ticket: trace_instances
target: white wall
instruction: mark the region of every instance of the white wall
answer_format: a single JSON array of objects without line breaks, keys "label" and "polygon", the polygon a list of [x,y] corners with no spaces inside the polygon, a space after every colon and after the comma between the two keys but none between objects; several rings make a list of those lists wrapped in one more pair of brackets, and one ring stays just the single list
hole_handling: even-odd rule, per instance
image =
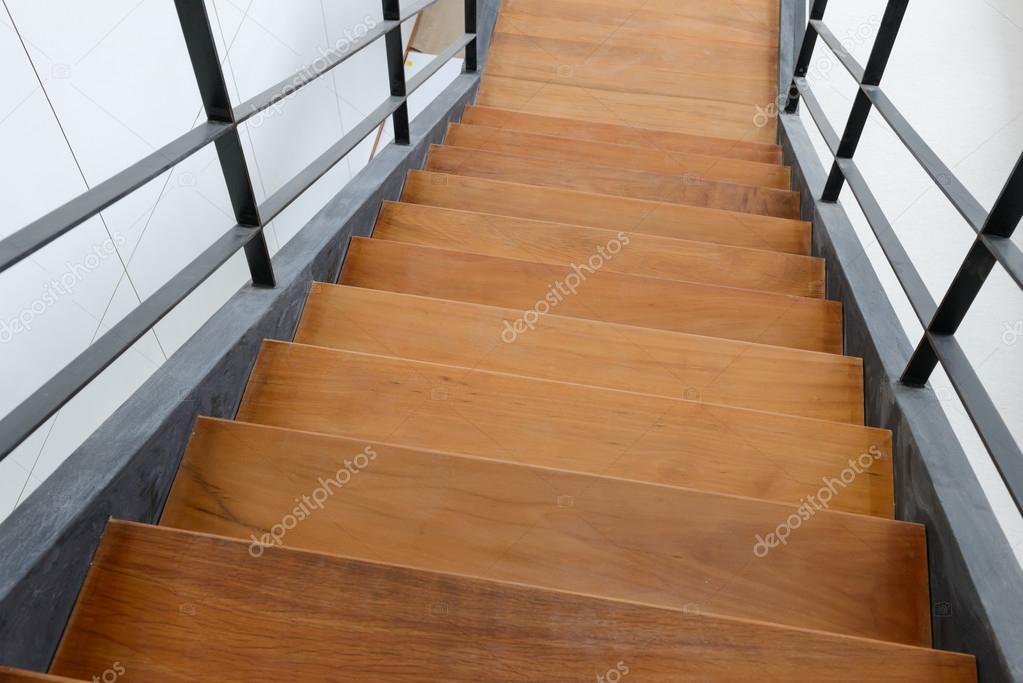
[{"label": "white wall", "polygon": [[[1017,0],[932,0],[910,4],[882,86],[907,119],[981,203],[990,208],[1023,148],[1023,6]],[[911,157],[879,115],[872,114],[855,158],[935,300],[939,302],[973,241],[974,233]],[[957,336],[1019,442],[1023,432],[1023,293],[997,265]],[[938,370],[931,382],[998,514],[1008,538],[1023,560],[1023,522],[946,376]],[[862,64],[866,62],[886,3],[882,0],[831,0],[824,20]],[[820,41],[808,78],[833,126],[841,135],[856,91],[854,81]],[[902,323],[914,345],[923,332],[848,187],[841,197],[875,268],[892,297]],[[828,169],[832,157],[805,112],[802,116]],[[1023,245],[1023,232],[1013,238]]]},{"label": "white wall", "polygon": [[[9,234],[150,153],[197,124],[203,112],[172,0],[105,0],[100,4],[69,0],[4,0],[0,13],[0,86],[7,95],[0,104],[0,237]],[[154,180],[125,199],[0,276],[0,374],[4,379],[0,415],[8,412],[158,288],[234,223],[219,163],[212,145]],[[249,278],[243,255],[238,254],[0,465],[0,521],[30,493],[175,350]],[[282,80],[382,18],[379,0],[206,0],[231,94],[236,103]],[[264,199],[356,125],[389,95],[383,44],[381,40],[243,127],[242,140],[259,201]],[[313,214],[369,161],[372,135],[267,227],[267,239],[272,254],[289,241]],[[409,101],[413,117],[461,70],[454,60]]]}]

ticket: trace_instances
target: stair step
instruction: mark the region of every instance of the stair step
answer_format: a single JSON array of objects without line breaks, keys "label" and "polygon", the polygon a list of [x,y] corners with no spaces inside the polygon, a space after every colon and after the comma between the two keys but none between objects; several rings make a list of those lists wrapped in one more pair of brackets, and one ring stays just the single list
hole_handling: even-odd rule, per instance
[{"label": "stair step", "polygon": [[[792,514],[791,506],[548,469],[226,421],[199,421],[160,523],[172,527],[246,539],[256,555],[277,545],[680,609],[693,605],[715,614],[923,646],[931,645],[924,527],[915,524],[827,511],[818,512],[774,550],[757,542]],[[290,530],[281,524],[282,516],[302,516]],[[841,539],[849,539],[857,548],[851,553]]]},{"label": "stair step", "polygon": [[830,509],[891,517],[893,502],[889,431],[872,428],[499,373],[290,343],[265,341],[238,411],[240,421],[391,443],[416,448],[461,453],[588,473],[784,502],[794,506],[851,467],[848,461],[866,454],[862,470],[833,499]]},{"label": "stair step", "polygon": [[519,335],[506,330],[522,315],[522,311],[353,287],[314,283],[294,340],[299,343],[521,375],[862,425],[864,421],[862,360],[854,358],[551,315],[543,317],[532,331]]},{"label": "stair step", "polygon": [[550,186],[611,195],[794,219],[800,216],[800,195],[796,192],[708,180],[696,175],[675,176],[567,160],[553,164],[547,160],[441,145],[431,145],[424,168],[429,171],[479,177],[544,186]]},{"label": "stair step", "polygon": [[582,0],[504,0],[501,7],[501,14],[523,14],[545,19],[566,19],[614,29],[638,31],[649,35],[648,42],[662,44],[678,39],[681,43],[692,38],[778,49],[778,0],[765,0],[758,2],[743,1],[740,9],[735,4],[700,0],[696,1],[660,0],[656,1],[632,0],[625,2]]},{"label": "stair step", "polygon": [[446,146],[470,148],[511,155],[545,159],[554,164],[559,164],[564,161],[594,164],[675,176],[689,175],[718,181],[787,190],[791,188],[790,169],[785,166],[663,150],[655,151],[647,148],[582,140],[570,137],[546,135],[518,130],[453,123],[449,125],[444,142]]},{"label": "stair step", "polygon": [[536,133],[551,136],[560,136],[599,142],[646,148],[660,152],[674,152],[706,155],[771,164],[782,164],[782,152],[780,146],[745,142],[720,138],[690,135],[663,130],[647,129],[621,125],[590,122],[577,119],[546,116],[476,105],[465,107],[461,123]]},{"label": "stair step", "polygon": [[571,55],[576,60],[584,60],[589,53],[599,62],[644,66],[708,75],[720,74],[729,77],[766,79],[777,78],[778,46],[744,44],[692,35],[683,40],[657,40],[656,36],[640,29],[606,25],[550,16],[536,16],[503,8],[497,19],[495,34],[511,35],[532,42],[537,46],[561,57],[563,53]]},{"label": "stair step", "polygon": [[384,202],[373,231],[373,238],[438,247],[494,256],[561,264],[570,267],[574,264],[585,264],[591,259],[599,259],[606,271],[820,298],[824,295],[824,260],[818,258],[659,237],[489,214],[407,203]]},{"label": "stair step", "polygon": [[810,253],[811,229],[808,222],[751,214],[649,201],[556,188],[423,171],[411,171],[407,176],[401,200],[407,202],[595,227],[681,239],[806,255]]},{"label": "stair step", "polygon": [[341,284],[545,313],[710,336],[830,353],[842,353],[842,308],[838,302],[632,275],[594,269],[592,273],[559,265],[495,257],[405,243],[355,237],[351,240],[340,279]]},{"label": "stair step", "polygon": [[970,656],[617,601],[287,549],[269,549],[260,558],[250,556],[248,542],[112,520],[108,526],[53,665],[54,673],[89,677],[129,651],[132,679],[170,682],[281,680],[412,682],[574,681],[624,665],[639,680],[669,682],[692,676],[704,682],[774,678],[780,680],[869,680],[882,672],[886,681],[975,681],[975,663]]},{"label": "stair step", "polygon": [[[487,75],[481,81],[477,104],[485,106],[550,116],[576,118],[590,121],[668,130],[680,133],[736,139],[741,141],[773,144],[776,139],[776,120],[769,116],[766,123],[755,119],[757,111],[753,105],[717,103],[711,108],[698,96],[671,95],[621,92]],[[760,106],[773,104],[774,97]]]},{"label": "stair step", "polygon": [[594,89],[602,92],[611,91],[634,94],[661,95],[665,93],[698,93],[704,107],[712,109],[746,106],[750,112],[774,102],[778,94],[777,71],[772,77],[764,67],[758,70],[759,77],[754,77],[749,68],[743,73],[693,73],[680,64],[669,67],[632,64],[616,60],[614,54],[602,56],[590,46],[559,39],[537,39],[499,33],[494,34],[489,54],[486,73],[490,77],[497,76]]}]

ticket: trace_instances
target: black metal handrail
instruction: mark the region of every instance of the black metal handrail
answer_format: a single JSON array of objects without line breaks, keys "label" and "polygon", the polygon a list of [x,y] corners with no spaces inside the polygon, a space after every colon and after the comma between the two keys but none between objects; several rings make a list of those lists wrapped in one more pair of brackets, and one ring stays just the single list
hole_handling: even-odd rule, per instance
[{"label": "black metal handrail", "polygon": [[[860,66],[823,22],[827,0],[814,0],[789,90],[785,111],[794,114],[801,99],[833,156],[833,164],[820,200],[835,203],[847,182],[925,331],[900,379],[907,386],[924,387],[938,363],[942,365],[1017,506],[1023,511],[1023,453],[954,335],[996,263],[1000,264],[1015,282],[1023,289],[1023,252],[1010,238],[1023,216],[1023,154],[1018,161],[989,213],[900,113],[879,87],[908,6],[908,0],[889,0],[866,66]],[[871,110],[877,111],[935,184],[976,233],[976,238],[940,303],[936,303],[853,159]],[[819,37],[859,85],[842,136],[833,129],[805,78]]]},{"label": "black metal handrail", "polygon": [[[438,0],[417,0],[402,11],[399,0],[382,0],[383,21],[344,49],[327,51],[318,64],[310,65],[239,105],[232,107],[204,0],[174,0],[207,120],[134,164],[0,241],[0,273],[34,253],[212,143],[216,147],[237,224],[200,254],[148,298],[0,420],[0,461],[4,458],[155,325],[240,249],[244,249],[254,287],[275,287],[275,275],[262,229],[389,117],[393,117],[395,144],[404,145],[411,143],[407,98],[463,48],[465,71],[477,72],[476,37],[477,23],[476,0],[465,0],[465,33],[406,83],[400,24],[434,4]],[[241,124],[304,87],[382,37],[386,41],[390,96],[360,123],[263,202],[258,204],[237,130]]]}]

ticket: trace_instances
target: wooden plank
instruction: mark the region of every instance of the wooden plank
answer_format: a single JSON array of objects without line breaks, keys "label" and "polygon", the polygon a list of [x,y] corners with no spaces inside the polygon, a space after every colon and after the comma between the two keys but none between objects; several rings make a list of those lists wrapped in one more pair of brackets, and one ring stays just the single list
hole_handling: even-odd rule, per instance
[{"label": "wooden plank", "polygon": [[476,455],[501,460],[782,502],[796,507],[850,467],[849,461],[867,453],[864,469],[834,495],[830,507],[834,510],[890,517],[893,506],[889,431],[709,404],[311,346],[267,341],[263,346],[236,417],[242,421],[388,443],[410,447]]},{"label": "wooden plank", "polygon": [[505,154],[545,159],[558,165],[564,161],[589,163],[677,176],[692,175],[712,180],[786,190],[791,187],[790,169],[785,166],[759,163],[709,156],[581,140],[572,137],[545,135],[516,130],[451,123],[443,144],[449,146],[469,148]]},{"label": "wooden plank", "polygon": [[410,171],[401,196],[402,201],[465,210],[619,230],[665,237],[801,254],[810,254],[811,227],[808,222],[660,202],[655,202],[548,187],[421,171]]},{"label": "wooden plank", "polygon": [[704,681],[773,680],[850,681],[883,677],[887,681],[975,681],[975,662],[970,656],[590,597],[298,551],[271,550],[254,559],[243,541],[116,521],[109,524],[53,666],[59,673],[86,676],[128,652],[132,679],[178,683],[270,680],[371,681],[382,683],[470,683],[579,681],[623,664],[637,680],[667,683],[686,678]]},{"label": "wooden plank", "polygon": [[616,59],[613,51],[606,56],[584,43],[496,33],[488,58],[487,71],[489,75],[629,93],[644,93],[653,95],[683,93],[699,93],[707,108],[714,109],[723,105],[745,105],[754,110],[775,101],[778,91],[776,65],[772,77],[769,69],[754,70],[749,66],[737,73],[723,72],[717,74],[694,72],[682,64],[675,64],[673,68],[623,62]]},{"label": "wooden plank", "polygon": [[681,175],[660,174],[621,168],[616,166],[598,166],[581,161],[564,160],[554,165],[541,159],[432,144],[424,168],[429,171],[494,179],[641,199],[795,219],[800,217],[800,195],[796,192],[709,180],[696,173]]},{"label": "wooden plank", "polygon": [[672,0],[613,2],[594,2],[587,0],[505,0],[502,4],[502,13],[531,15],[539,18],[569,20],[648,33],[661,42],[676,40],[680,42],[691,39],[720,41],[742,45],[778,48],[778,0],[753,4],[730,2],[679,2]]},{"label": "wooden plank", "polygon": [[[759,116],[757,107],[749,104],[731,104],[719,103],[711,107],[697,95],[630,93],[487,75],[482,79],[477,103],[486,106],[549,116],[575,118],[602,123],[660,129],[682,133],[735,139],[739,141],[772,144],[776,138],[776,121],[769,116],[766,122]],[[763,107],[773,103],[773,99],[758,106]]]},{"label": "wooden plank", "polygon": [[[73,683],[77,680],[86,680],[84,679],[73,679],[55,676],[0,666],[0,683],[26,683],[34,681],[38,683]],[[101,674],[107,670],[92,675],[88,680],[103,680]]]},{"label": "wooden plank", "polygon": [[668,131],[590,122],[578,119],[553,117],[482,106],[472,105],[464,110],[461,122],[468,124],[531,132],[551,136],[561,136],[607,143],[626,145],[660,151],[689,153],[774,164],[782,164],[782,154],[779,146],[754,143],[745,143],[729,139],[690,135]]},{"label": "wooden plank", "polygon": [[552,312],[560,315],[830,353],[842,353],[842,308],[838,302],[638,276],[593,269],[586,264],[569,267],[358,237],[352,239],[340,279],[341,284],[545,313]]},{"label": "wooden plank", "polygon": [[516,336],[512,344],[505,323],[513,324],[522,311],[352,287],[314,283],[294,340],[301,343],[507,373],[863,425],[863,380],[861,359],[802,351],[551,315],[543,317],[529,333]]},{"label": "wooden plank", "polygon": [[[791,506],[461,456],[226,421],[203,420],[197,425],[160,524],[249,540],[255,551],[279,545],[402,565],[681,609],[693,603],[714,614],[917,645],[931,645],[924,526],[871,517],[820,511],[798,529],[787,546],[757,548],[755,539],[792,514]],[[307,518],[290,530],[278,525],[305,495]],[[347,470],[340,495],[309,485]]]},{"label": "wooden plank", "polygon": [[[570,267],[576,263],[587,263],[593,256],[604,262],[603,269],[612,272],[704,283],[819,298],[823,297],[824,263],[822,259],[762,250],[740,248],[555,223],[406,203],[384,202],[372,233],[375,238],[510,258],[561,264]],[[613,257],[605,260],[601,255],[609,254],[609,244],[621,248]]]},{"label": "wooden plank", "polygon": [[518,36],[533,40],[535,44],[547,49],[554,45],[545,41],[571,42],[578,45],[562,47],[575,52],[582,52],[580,45],[588,46],[595,59],[622,64],[641,65],[708,75],[720,72],[740,77],[758,79],[777,78],[778,51],[776,47],[763,45],[746,45],[709,39],[691,35],[682,40],[667,39],[650,32],[619,26],[600,24],[548,16],[544,17],[502,10],[497,19],[495,33]]}]

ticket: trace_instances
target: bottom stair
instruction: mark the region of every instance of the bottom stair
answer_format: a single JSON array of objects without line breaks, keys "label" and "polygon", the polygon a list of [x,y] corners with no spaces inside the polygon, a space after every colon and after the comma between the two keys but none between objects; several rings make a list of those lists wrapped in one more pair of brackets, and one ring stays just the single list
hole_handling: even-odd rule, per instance
[{"label": "bottom stair", "polygon": [[628,669],[631,680],[675,682],[691,678],[702,681],[772,680],[859,681],[975,681],[973,658],[969,656],[711,615],[380,564],[303,551],[273,548],[254,558],[247,542],[114,520],[107,529],[52,667],[54,674],[88,679],[130,656],[129,680],[188,681],[239,681],[268,680],[453,682],[520,681],[577,681]]}]

